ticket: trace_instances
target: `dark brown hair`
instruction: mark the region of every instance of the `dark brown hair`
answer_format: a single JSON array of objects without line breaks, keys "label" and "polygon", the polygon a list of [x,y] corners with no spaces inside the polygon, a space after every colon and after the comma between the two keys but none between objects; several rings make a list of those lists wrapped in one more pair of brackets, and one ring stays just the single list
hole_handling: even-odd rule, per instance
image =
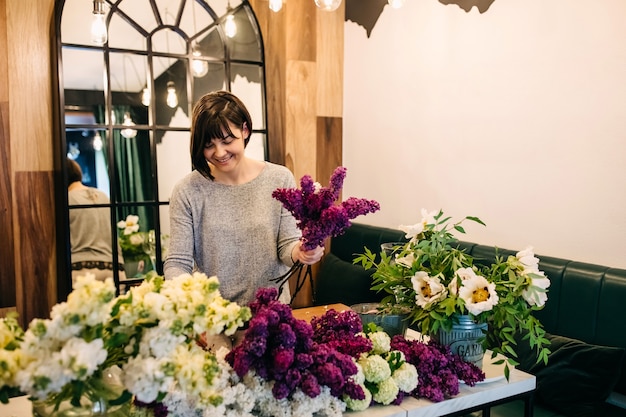
[{"label": "dark brown hair", "polygon": [[223,130],[232,136],[229,122],[242,129],[245,124],[249,133],[244,139],[244,148],[248,144],[252,128],[252,120],[246,107],[240,99],[228,91],[216,91],[207,94],[200,98],[193,108],[191,134],[190,152],[192,161],[192,167],[197,170],[204,176],[214,180],[209,165],[204,156],[204,146],[213,139],[223,137]]},{"label": "dark brown hair", "polygon": [[68,186],[73,183],[79,181],[77,182],[82,182],[82,171],[79,164],[75,161],[69,158],[66,159],[66,164],[68,176]]}]

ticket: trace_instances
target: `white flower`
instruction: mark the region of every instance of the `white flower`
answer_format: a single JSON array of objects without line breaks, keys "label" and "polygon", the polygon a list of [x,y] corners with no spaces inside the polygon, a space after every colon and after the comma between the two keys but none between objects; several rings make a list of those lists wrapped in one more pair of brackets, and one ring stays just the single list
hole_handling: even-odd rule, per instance
[{"label": "white flower", "polygon": [[412,268],[413,262],[415,261],[415,257],[414,253],[410,253],[403,257],[399,257],[397,254],[395,260],[396,264],[399,264],[407,268]]},{"label": "white flower", "polygon": [[465,268],[460,268],[455,271],[455,277],[451,281],[448,287],[450,291],[450,293],[454,295],[458,295],[458,280],[460,279],[462,284],[463,281],[475,278],[477,276],[474,270],[470,266]]},{"label": "white flower", "polygon": [[123,368],[122,380],[125,387],[141,401],[147,403],[155,401],[161,392],[166,393],[173,382],[173,377],[165,374],[164,370],[167,360],[138,356],[134,358],[130,358]]},{"label": "white flower", "polygon": [[124,229],[123,234],[125,235],[129,235],[135,232],[139,231],[139,223],[138,225],[139,217],[136,215],[128,215],[126,219],[118,222],[116,226],[120,229]]},{"label": "white flower", "polygon": [[407,362],[404,362],[392,375],[392,377],[395,381],[401,391],[408,393],[412,391],[417,387],[418,383],[418,375],[416,367],[414,365]]},{"label": "white flower", "polygon": [[2,349],[0,349],[0,387],[6,386],[13,387],[17,385],[16,376],[23,364],[24,360],[22,353],[19,349],[10,351]]},{"label": "white flower", "polygon": [[372,343],[372,347],[371,352],[373,354],[380,354],[388,352],[390,348],[391,339],[388,334],[382,331],[372,332],[368,336]]},{"label": "white flower", "polygon": [[130,243],[135,246],[139,246],[143,244],[145,240],[144,237],[144,235],[140,233],[135,233],[130,235],[129,240]]},{"label": "white flower", "polygon": [[550,280],[546,277],[542,271],[536,272],[528,272],[524,271],[523,275],[527,275],[530,282],[528,287],[522,291],[522,296],[528,303],[528,304],[540,307],[544,306],[547,300],[547,289],[550,285]]},{"label": "white flower", "polygon": [[391,375],[391,371],[390,367],[388,363],[385,359],[378,355],[371,355],[366,357],[362,357],[358,362],[362,367],[365,378],[368,382],[377,383],[389,378]]},{"label": "white flower", "polygon": [[429,308],[438,301],[442,300],[447,296],[448,292],[445,287],[441,282],[438,277],[430,277],[426,271],[417,271],[411,279],[412,286],[416,294],[416,301],[418,306],[425,309]]},{"label": "white flower", "polygon": [[361,383],[361,387],[366,397],[362,400],[353,399],[346,395],[345,394],[343,400],[344,400],[348,409],[355,411],[362,411],[366,409],[370,406],[372,398],[371,392]]},{"label": "white flower", "polygon": [[435,211],[428,212],[426,209],[421,209],[422,219],[420,222],[413,225],[400,225],[399,229],[405,232],[405,237],[412,241],[416,241],[418,236],[425,230],[428,224],[435,224],[436,222],[434,216],[439,212]]},{"label": "white flower", "polygon": [[532,246],[527,246],[524,250],[517,252],[516,257],[519,261],[524,267],[524,270],[528,270],[534,272],[539,272],[538,266],[539,260],[534,254]]},{"label": "white flower", "polygon": [[378,391],[373,394],[373,400],[383,405],[387,405],[394,401],[397,396],[399,392],[399,388],[397,384],[393,378],[387,378],[378,384]]},{"label": "white flower", "polygon": [[68,372],[73,372],[72,379],[85,380],[94,373],[97,368],[107,359],[107,351],[103,348],[104,344],[103,339],[96,339],[90,342],[84,340],[79,338],[73,338],[66,342],[59,354],[59,359],[61,366]]},{"label": "white flower", "polygon": [[465,306],[472,315],[477,315],[485,311],[490,311],[498,303],[499,298],[496,292],[496,288],[495,284],[490,282],[483,276],[476,275],[464,280],[460,289],[459,290],[459,297],[465,302]]}]

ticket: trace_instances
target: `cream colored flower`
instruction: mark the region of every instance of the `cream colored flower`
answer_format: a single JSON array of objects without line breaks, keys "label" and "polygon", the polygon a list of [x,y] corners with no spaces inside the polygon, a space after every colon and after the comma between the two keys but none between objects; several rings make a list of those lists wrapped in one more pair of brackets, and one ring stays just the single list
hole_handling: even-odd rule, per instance
[{"label": "cream colored flower", "polygon": [[535,255],[533,251],[533,246],[528,246],[523,250],[516,253],[516,257],[523,266],[524,270],[528,270],[534,272],[539,272],[538,266],[539,260]]},{"label": "cream colored flower", "polygon": [[413,253],[409,253],[407,256],[401,257],[397,257],[397,255],[396,255],[395,263],[403,266],[407,268],[412,268],[413,262],[415,261],[415,257]]},{"label": "cream colored flower", "polygon": [[139,223],[138,225],[139,217],[136,215],[128,215],[126,219],[121,221],[117,223],[117,227],[124,230],[123,235],[129,235],[135,232],[139,231]]},{"label": "cream colored flower", "polygon": [[405,232],[405,237],[413,241],[417,241],[417,236],[423,232],[428,224],[435,224],[436,222],[434,216],[439,212],[435,211],[428,212],[426,209],[421,209],[422,219],[420,222],[413,225],[400,225],[399,229]]},{"label": "cream colored flower", "polygon": [[477,276],[474,270],[470,266],[465,268],[460,268],[455,271],[455,277],[451,281],[448,287],[450,293],[454,295],[458,295],[458,282],[460,278],[461,283],[466,280],[471,279]]},{"label": "cream colored flower", "polygon": [[426,271],[417,271],[411,279],[413,288],[416,293],[416,299],[417,305],[424,309],[428,309],[435,303],[443,299],[447,296],[448,292],[445,286],[443,285],[438,277],[430,277]]},{"label": "cream colored flower", "polygon": [[495,284],[488,281],[484,276],[475,275],[474,276],[463,281],[459,291],[459,297],[464,300],[465,306],[472,315],[477,315],[485,311],[490,311],[498,303],[499,299],[495,288]]},{"label": "cream colored flower", "polygon": [[525,272],[524,275],[526,275],[530,281],[530,283],[528,287],[522,291],[522,296],[528,303],[528,304],[540,307],[544,306],[547,300],[547,289],[550,285],[550,280],[546,277],[542,271],[536,272]]},{"label": "cream colored flower", "polygon": [[380,354],[384,353],[389,352],[390,348],[391,339],[388,334],[382,331],[377,332],[372,332],[368,336],[372,343],[371,353],[376,354]]}]

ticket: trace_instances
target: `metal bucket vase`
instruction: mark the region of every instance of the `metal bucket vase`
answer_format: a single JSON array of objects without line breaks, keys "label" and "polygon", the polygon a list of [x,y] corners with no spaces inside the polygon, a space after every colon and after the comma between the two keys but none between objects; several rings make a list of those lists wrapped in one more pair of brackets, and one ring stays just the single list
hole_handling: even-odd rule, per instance
[{"label": "metal bucket vase", "polygon": [[368,323],[373,323],[380,327],[391,337],[398,335],[404,336],[408,327],[408,323],[407,316],[402,314],[384,314],[376,310],[381,305],[378,303],[362,303],[350,306],[351,309],[359,314],[364,327],[368,325]]},{"label": "metal bucket vase", "polygon": [[451,331],[440,330],[433,338],[441,344],[449,346],[452,353],[457,354],[462,357],[464,361],[472,363],[482,369],[482,365],[484,353],[483,345],[478,341],[483,337],[488,326],[486,323],[475,323],[469,315],[458,315],[458,322],[453,325]]}]

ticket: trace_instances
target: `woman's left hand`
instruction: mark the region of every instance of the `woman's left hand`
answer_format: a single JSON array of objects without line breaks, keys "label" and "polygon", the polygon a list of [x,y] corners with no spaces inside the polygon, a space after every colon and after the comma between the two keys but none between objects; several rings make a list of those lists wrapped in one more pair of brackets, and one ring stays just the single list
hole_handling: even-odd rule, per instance
[{"label": "woman's left hand", "polygon": [[301,241],[293,248],[292,254],[292,258],[294,261],[299,261],[304,264],[312,265],[320,261],[320,260],[324,254],[324,248],[320,246],[310,250],[303,250]]}]

